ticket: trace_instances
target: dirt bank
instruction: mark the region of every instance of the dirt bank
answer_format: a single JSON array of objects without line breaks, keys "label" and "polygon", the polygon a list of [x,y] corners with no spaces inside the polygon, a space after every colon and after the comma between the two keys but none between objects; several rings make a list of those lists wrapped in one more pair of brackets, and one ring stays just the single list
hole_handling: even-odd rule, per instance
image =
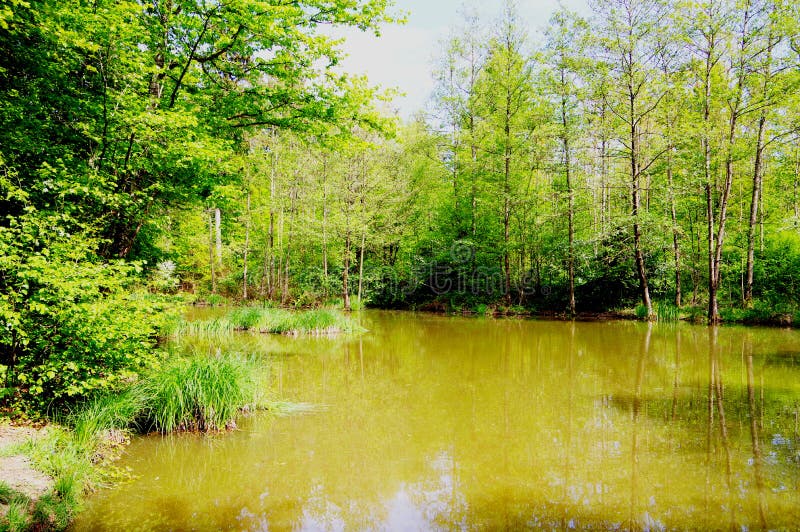
[{"label": "dirt bank", "polygon": [[[45,429],[38,429],[26,426],[17,426],[6,424],[0,424],[0,481],[8,485],[11,489],[24,495],[34,501],[53,487],[53,479],[41,472],[34,469],[29,458],[13,449],[31,439],[40,436]],[[0,505],[0,514],[5,514],[5,505]]]}]

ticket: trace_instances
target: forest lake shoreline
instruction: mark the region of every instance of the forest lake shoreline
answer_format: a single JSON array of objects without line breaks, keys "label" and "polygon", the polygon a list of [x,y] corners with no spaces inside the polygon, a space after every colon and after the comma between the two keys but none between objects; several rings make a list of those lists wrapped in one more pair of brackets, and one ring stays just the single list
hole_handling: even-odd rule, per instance
[{"label": "forest lake shoreline", "polygon": [[[5,418],[0,421],[0,467],[0,481],[8,483],[14,490],[29,497],[31,506],[42,496],[52,489],[55,480],[44,472],[37,469],[32,461],[22,450],[25,445],[45,435],[51,426],[66,428],[55,423],[38,423],[27,420],[12,420]],[[447,309],[443,305],[427,304],[414,309],[369,309],[373,310],[387,310],[445,316],[456,316],[499,319],[517,319],[551,321],[607,322],[622,321],[648,321],[636,316],[633,309],[591,312],[587,311],[579,312],[574,316],[570,316],[568,312],[523,310],[509,308],[501,309],[488,307],[483,313],[468,309]],[[730,326],[796,328],[798,323],[791,314],[776,313],[768,319],[725,320],[719,325]],[[672,323],[683,322],[699,325],[705,324],[702,314],[695,313],[691,316],[682,316],[678,319],[660,323]],[[204,301],[197,301],[186,306],[228,308],[243,308],[249,305],[235,304],[212,305]],[[98,467],[113,467],[113,463],[123,454],[123,444]],[[10,506],[5,503],[0,503],[0,517],[4,517]],[[4,467],[13,462],[14,467]]]}]

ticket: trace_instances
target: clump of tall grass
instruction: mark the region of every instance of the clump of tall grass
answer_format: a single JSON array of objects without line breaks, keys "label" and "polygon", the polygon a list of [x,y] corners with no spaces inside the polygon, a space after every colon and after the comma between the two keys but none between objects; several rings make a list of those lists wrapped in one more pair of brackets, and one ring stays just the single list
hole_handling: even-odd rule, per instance
[{"label": "clump of tall grass", "polygon": [[7,505],[5,516],[0,515],[0,530],[61,530],[67,528],[85,493],[93,486],[113,478],[114,469],[97,468],[98,463],[114,456],[113,448],[125,443],[130,432],[215,431],[233,427],[239,412],[272,406],[268,401],[265,367],[254,359],[232,354],[219,354],[214,356],[195,355],[177,358],[131,384],[119,393],[95,397],[63,420],[71,430],[51,424],[42,436],[20,445],[18,450],[29,456],[36,468],[54,479],[53,488],[35,502],[0,481],[0,504]]},{"label": "clump of tall grass", "polygon": [[655,305],[656,317],[659,322],[676,322],[680,320],[681,314],[680,308],[668,302],[656,302]]},{"label": "clump of tall grass", "polygon": [[118,394],[98,396],[92,399],[69,418],[68,423],[73,429],[73,436],[77,443],[85,448],[93,450],[98,446],[108,443],[109,437],[113,440],[124,440],[127,432],[132,429],[135,421],[145,407],[147,399],[140,386],[132,385],[127,389]]},{"label": "clump of tall grass", "polygon": [[298,335],[303,334],[314,334],[318,335],[329,334],[363,332],[363,328],[350,318],[334,310],[322,309],[296,311],[274,308],[245,307],[232,310],[224,316],[210,320],[192,321],[180,320],[172,324],[165,332],[170,336],[184,336],[217,337],[227,335],[237,331],[251,331],[263,333]]},{"label": "clump of tall grass", "polygon": [[635,308],[634,312],[636,317],[641,320],[648,319],[650,317],[647,306],[643,304],[638,304]]},{"label": "clump of tall grass", "polygon": [[9,501],[5,516],[0,521],[3,530],[16,531],[23,531],[33,528],[28,515],[28,509],[30,502],[24,497],[16,498]]},{"label": "clump of tall grass", "polygon": [[317,309],[293,313],[278,314],[271,316],[264,316],[258,325],[260,332],[287,334],[316,334],[351,333],[363,331],[361,327],[351,319],[335,311],[323,309]]},{"label": "clump of tall grass", "polygon": [[84,445],[97,441],[98,437],[119,431],[156,432],[191,431],[214,431],[233,426],[239,411],[263,408],[268,404],[263,367],[250,358],[229,354],[219,354],[215,356],[194,355],[174,359],[161,368],[133,383],[121,393],[97,398],[70,418],[76,440]]},{"label": "clump of tall grass", "polygon": [[226,315],[226,318],[236,329],[247,330],[251,329],[257,325],[265,313],[270,312],[276,312],[272,309],[266,312],[266,309],[255,307],[242,307],[233,310]]},{"label": "clump of tall grass", "polygon": [[232,333],[237,329],[236,325],[225,317],[208,320],[200,320],[192,321],[181,318],[172,323],[163,331],[166,336],[177,337],[189,336],[212,337],[218,337],[228,335]]},{"label": "clump of tall grass", "polygon": [[145,430],[153,430],[165,433],[180,430],[214,431],[233,426],[236,417],[241,410],[260,408],[265,404],[262,387],[258,377],[259,369],[252,360],[234,355],[222,355],[211,357],[197,356],[177,359],[166,367],[135,385],[144,400],[143,407],[136,419],[136,423]]}]

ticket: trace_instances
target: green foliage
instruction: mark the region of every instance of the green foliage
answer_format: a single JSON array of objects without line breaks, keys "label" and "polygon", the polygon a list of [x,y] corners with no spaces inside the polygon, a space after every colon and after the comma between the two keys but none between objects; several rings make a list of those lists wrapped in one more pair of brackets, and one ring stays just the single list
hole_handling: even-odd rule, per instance
[{"label": "green foliage", "polygon": [[327,75],[317,65],[334,65],[341,55],[334,40],[315,29],[328,24],[371,29],[391,20],[387,0],[300,2],[274,9],[257,0],[242,0],[230,4],[185,2],[177,9],[137,2],[13,1],[0,7],[0,249],[0,406],[6,409],[32,408],[39,412],[56,412],[89,395],[115,390],[153,366],[160,358],[154,349],[165,305],[130,295],[141,284],[156,292],[175,293],[185,273],[162,244],[164,234],[174,228],[167,209],[219,199],[242,178],[238,155],[246,151],[247,134],[270,127],[348,135],[352,126],[371,132],[391,124],[375,114],[370,102],[378,94],[359,79]]},{"label": "green foliage", "polygon": [[[659,301],[654,304],[656,317],[659,322],[675,322],[680,320],[680,309],[669,302]],[[637,317],[639,309],[637,306]]]},{"label": "green foliage", "polygon": [[171,432],[177,430],[192,430],[207,431],[222,430],[233,423],[240,410],[258,408],[264,404],[262,395],[263,383],[259,381],[256,363],[247,358],[230,355],[209,356],[196,356],[177,359],[135,386],[147,398],[137,423],[146,428],[163,432]]},{"label": "green foliage", "polygon": [[768,235],[764,253],[759,253],[755,271],[755,277],[758,282],[756,295],[774,304],[790,301],[796,303],[800,303],[800,235],[795,231],[783,231]]},{"label": "green foliage", "polygon": [[179,286],[180,281],[176,273],[176,263],[170,260],[166,260],[158,263],[155,270],[151,274],[149,285],[151,290],[163,293],[175,293]]},{"label": "green foliage", "polygon": [[277,308],[243,307],[232,310],[223,317],[207,320],[181,320],[174,323],[169,332],[175,336],[189,336],[212,337],[229,334],[235,331],[251,331],[263,333],[286,334],[326,334],[363,332],[362,328],[351,318],[333,310],[323,309],[316,309],[300,311],[293,311]]},{"label": "green foliage", "polygon": [[638,319],[648,319],[649,317],[649,313],[648,309],[645,305],[641,304],[640,304],[635,307],[634,313],[635,315]]},{"label": "green foliage", "polygon": [[233,425],[240,411],[263,408],[268,405],[265,379],[266,367],[254,359],[236,355],[220,353],[214,356],[194,355],[183,357],[179,356],[133,383],[121,393],[98,396],[71,415],[68,421],[73,428],[74,440],[93,453],[95,445],[101,444],[104,434],[116,431],[158,432],[187,431],[217,431]]},{"label": "green foliage", "polygon": [[118,388],[140,371],[150,368],[159,360],[155,347],[170,304],[133,295],[141,268],[138,264],[100,260],[94,253],[96,241],[81,235],[69,235],[57,229],[60,218],[43,216],[31,211],[22,217],[11,219],[8,227],[0,227],[0,332],[0,362],[5,372],[5,405],[20,402],[40,412],[56,410],[98,391]]}]

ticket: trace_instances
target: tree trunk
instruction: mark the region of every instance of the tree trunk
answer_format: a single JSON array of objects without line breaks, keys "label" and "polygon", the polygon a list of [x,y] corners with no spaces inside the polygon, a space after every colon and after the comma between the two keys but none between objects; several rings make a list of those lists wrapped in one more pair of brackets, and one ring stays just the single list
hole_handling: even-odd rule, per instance
[{"label": "tree trunk", "polygon": [[243,292],[242,297],[245,302],[248,298],[248,258],[250,242],[250,221],[251,217],[250,213],[251,203],[251,197],[249,188],[249,184],[248,187],[246,202],[246,213],[245,240],[243,254]]},{"label": "tree trunk", "polygon": [[672,162],[672,151],[674,147],[670,145],[668,149],[666,173],[669,191],[670,211],[672,227],[673,245],[673,252],[675,272],[675,304],[678,308],[682,306],[681,266],[680,234],[677,217],[676,203],[674,189]]},{"label": "tree trunk", "polygon": [[641,298],[649,320],[653,314],[652,302],[650,298],[648,282],[644,258],[641,246],[641,229],[639,223],[640,200],[639,189],[640,172],[639,151],[639,132],[637,126],[638,121],[635,115],[636,101],[632,88],[629,92],[630,130],[630,139],[631,203],[633,222],[634,253]]},{"label": "tree trunk", "polygon": [[[712,278],[709,283],[709,309],[708,318],[710,323],[718,323],[720,319],[719,315],[718,292],[721,278],[720,271],[722,256],[722,250],[724,245],[727,211],[733,178],[733,154],[738,113],[738,102],[732,112],[729,124],[728,144],[725,165],[725,180],[719,204],[719,218],[717,224],[716,239],[713,238],[713,211],[709,219],[710,229],[709,237],[713,239],[709,244],[709,248],[711,264],[710,271]],[[713,210],[713,205],[710,187],[707,186],[707,194],[708,208]]]},{"label": "tree trunk", "polygon": [[222,252],[221,211],[218,207],[214,209],[215,231],[216,257],[217,262],[220,266],[222,263]]},{"label": "tree trunk", "polygon": [[216,294],[216,272],[215,268],[214,245],[214,219],[213,215],[210,211],[208,216],[209,224],[209,253],[210,267],[212,290],[211,289],[212,294]]},{"label": "tree trunk", "polygon": [[711,72],[714,64],[714,52],[715,48],[713,38],[709,43],[709,48],[706,52],[706,60],[704,80],[704,92],[703,115],[704,130],[701,142],[703,150],[704,171],[707,227],[708,265],[708,311],[707,315],[709,323],[714,324],[719,321],[716,277],[714,254],[714,229],[715,223],[714,218],[714,194],[715,184],[712,177],[711,166],[710,125]]},{"label": "tree trunk", "polygon": [[[749,11],[745,8],[740,45],[740,57],[737,74],[737,82],[732,103],[729,103],[730,113],[725,164],[725,180],[719,203],[719,216],[717,224],[716,238],[713,238],[713,216],[709,217],[710,228],[709,233],[709,254],[710,264],[709,271],[711,278],[709,282],[709,301],[708,318],[710,323],[718,323],[720,319],[719,314],[718,293],[721,277],[720,271],[725,235],[727,212],[733,178],[733,160],[736,136],[736,130],[737,122],[741,112],[741,107],[745,78],[745,57],[746,53],[748,24],[750,17]],[[710,68],[707,62],[706,79],[705,119],[708,120],[708,108],[710,97]],[[712,215],[713,203],[710,185],[707,181],[706,189],[708,214]],[[706,165],[710,164],[708,139],[706,139]],[[710,61],[711,52],[708,57]]]},{"label": "tree trunk", "polygon": [[294,225],[295,219],[296,201],[298,193],[297,185],[295,184],[290,192],[289,228],[284,261],[284,270],[281,301],[285,304],[289,299],[290,295],[289,288],[292,241],[294,237]]},{"label": "tree trunk", "polygon": [[760,199],[762,189],[763,175],[763,154],[764,148],[763,137],[766,120],[766,112],[763,110],[759,118],[756,149],[753,176],[753,184],[747,240],[748,240],[748,245],[746,269],[746,277],[743,298],[745,307],[752,307],[754,276],[754,257],[756,234],[756,227],[758,222]]},{"label": "tree trunk", "polygon": [[510,184],[511,140],[511,95],[509,94],[506,99],[506,107],[504,131],[505,135],[504,166],[504,186],[503,190],[504,204],[503,222],[504,228],[504,253],[503,257],[504,279],[504,298],[506,305],[510,304],[511,300],[510,261],[509,251],[510,237],[510,213],[511,209],[510,204],[511,197]]},{"label": "tree trunk", "polygon": [[[269,259],[268,266],[265,262],[265,268],[268,267],[268,285],[269,289],[268,296],[271,301],[275,296],[275,208],[276,170],[277,156],[275,150],[275,143],[273,142],[271,153],[270,186],[270,200],[268,246]],[[274,130],[272,136],[274,141],[275,135]]]},{"label": "tree trunk", "polygon": [[753,185],[748,232],[748,247],[745,284],[744,289],[744,306],[751,307],[753,298],[755,234],[759,216],[759,209],[762,199],[764,167],[764,134],[767,118],[770,83],[772,79],[772,55],[773,47],[779,42],[774,37],[771,28],[768,38],[768,44],[761,95],[764,103],[759,117],[753,176]]},{"label": "tree trunk", "polygon": [[349,311],[351,310],[351,306],[348,283],[349,279],[350,257],[351,237],[349,229],[346,233],[345,241],[344,258],[342,277],[343,302],[344,310]]},{"label": "tree trunk", "polygon": [[364,258],[364,254],[366,235],[366,225],[362,235],[361,244],[360,248],[359,265],[358,295],[358,302],[360,305],[362,298],[363,276]]},{"label": "tree trunk", "polygon": [[569,288],[569,310],[570,316],[576,316],[575,285],[575,264],[574,241],[574,196],[571,178],[571,158],[567,117],[567,103],[565,94],[567,89],[565,76],[563,70],[561,72],[561,87],[562,91],[561,106],[561,115],[563,131],[562,137],[562,141],[564,153],[564,165],[568,199],[568,266]]},{"label": "tree trunk", "polygon": [[324,286],[323,289],[324,296],[327,300],[328,294],[329,279],[328,262],[327,235],[327,217],[328,213],[327,198],[327,157],[323,156],[323,206],[322,237],[323,267]]}]

